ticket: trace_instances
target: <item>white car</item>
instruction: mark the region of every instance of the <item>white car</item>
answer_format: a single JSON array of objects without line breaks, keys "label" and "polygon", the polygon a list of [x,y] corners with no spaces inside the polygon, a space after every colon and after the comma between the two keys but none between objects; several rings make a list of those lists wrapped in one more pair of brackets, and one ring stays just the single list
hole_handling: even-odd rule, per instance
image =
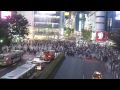
[{"label": "white car", "polygon": [[36,68],[37,70],[41,70],[45,67],[44,64],[45,62],[49,62],[48,61],[40,60],[40,58],[37,58],[37,57],[33,59],[31,63],[36,64]]},{"label": "white car", "polygon": [[41,62],[43,61],[38,58],[34,58],[32,61],[32,63],[43,63]]},{"label": "white car", "polygon": [[40,58],[37,58],[37,57],[33,59],[32,62],[32,63],[37,64],[41,64],[49,61],[40,60]]}]

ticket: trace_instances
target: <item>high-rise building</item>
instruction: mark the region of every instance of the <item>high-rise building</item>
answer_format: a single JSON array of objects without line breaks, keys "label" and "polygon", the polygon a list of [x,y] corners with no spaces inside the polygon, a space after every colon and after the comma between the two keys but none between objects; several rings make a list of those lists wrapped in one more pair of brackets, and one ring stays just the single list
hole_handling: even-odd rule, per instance
[{"label": "high-rise building", "polygon": [[39,39],[43,38],[47,36],[51,36],[52,37],[56,35],[61,34],[59,35],[64,34],[60,32],[63,32],[64,24],[64,12],[62,11],[19,11],[16,13],[21,14],[27,18],[29,22],[30,26],[29,29],[30,27],[30,33],[28,37],[31,39]]},{"label": "high-rise building", "polygon": [[6,19],[9,15],[10,17],[15,14],[16,14],[16,11],[0,11],[0,19]]},{"label": "high-rise building", "polygon": [[115,32],[119,30],[120,30],[120,11],[107,11],[107,31]]},{"label": "high-rise building", "polygon": [[66,28],[70,27],[68,28],[73,28],[74,30],[75,26],[75,18],[74,11],[65,11],[64,15],[65,17],[65,25],[64,25]]},{"label": "high-rise building", "polygon": [[34,27],[39,28],[60,28],[60,12],[58,11],[48,11],[50,12],[42,11],[34,11]]},{"label": "high-rise building", "polygon": [[97,39],[95,38],[100,36],[96,36],[99,31],[101,34],[98,34],[104,36],[105,38],[105,35],[102,35],[102,33],[103,31],[103,34],[107,32],[107,33],[112,32],[114,32],[120,30],[120,11],[89,11],[88,18],[89,16],[89,26],[91,27],[92,31],[92,40],[96,40]]}]

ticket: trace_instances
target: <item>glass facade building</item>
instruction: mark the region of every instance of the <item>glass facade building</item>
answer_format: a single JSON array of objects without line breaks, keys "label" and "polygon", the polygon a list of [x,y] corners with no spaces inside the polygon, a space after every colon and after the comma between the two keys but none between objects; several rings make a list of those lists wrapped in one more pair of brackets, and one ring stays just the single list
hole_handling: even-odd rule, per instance
[{"label": "glass facade building", "polygon": [[31,31],[30,29],[31,36],[29,37],[33,38],[36,37],[38,38],[42,36],[48,36],[48,35],[52,36],[53,34],[57,34],[59,33],[60,35],[62,30],[63,32],[64,24],[64,12],[62,11],[18,11],[18,13],[24,15],[28,20],[31,26],[30,27]]},{"label": "glass facade building", "polygon": [[55,11],[46,13],[46,11],[42,12],[44,11],[34,11],[34,27],[39,28],[60,28],[60,12],[59,11]]},{"label": "glass facade building", "polygon": [[120,30],[120,11],[107,11],[107,23],[108,21],[107,26],[107,31],[115,32],[119,30]]}]

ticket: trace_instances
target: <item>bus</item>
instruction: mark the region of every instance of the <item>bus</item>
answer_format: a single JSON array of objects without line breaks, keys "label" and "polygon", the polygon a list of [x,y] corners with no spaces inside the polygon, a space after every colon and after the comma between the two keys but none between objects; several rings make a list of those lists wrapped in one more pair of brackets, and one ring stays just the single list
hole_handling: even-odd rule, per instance
[{"label": "bus", "polygon": [[33,75],[36,69],[36,64],[28,63],[26,63],[18,67],[12,71],[8,73],[1,77],[1,79],[29,79],[29,77]]},{"label": "bus", "polygon": [[12,51],[8,53],[0,54],[0,66],[6,66],[11,65],[21,60],[23,56],[23,53],[25,53],[21,50],[16,50]]}]

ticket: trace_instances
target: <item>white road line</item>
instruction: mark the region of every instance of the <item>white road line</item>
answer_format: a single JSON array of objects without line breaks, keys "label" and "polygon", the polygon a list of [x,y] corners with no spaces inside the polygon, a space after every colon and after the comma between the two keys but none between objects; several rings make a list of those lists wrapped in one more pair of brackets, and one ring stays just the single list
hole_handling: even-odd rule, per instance
[{"label": "white road line", "polygon": [[85,79],[84,74],[83,75],[83,79]]}]

